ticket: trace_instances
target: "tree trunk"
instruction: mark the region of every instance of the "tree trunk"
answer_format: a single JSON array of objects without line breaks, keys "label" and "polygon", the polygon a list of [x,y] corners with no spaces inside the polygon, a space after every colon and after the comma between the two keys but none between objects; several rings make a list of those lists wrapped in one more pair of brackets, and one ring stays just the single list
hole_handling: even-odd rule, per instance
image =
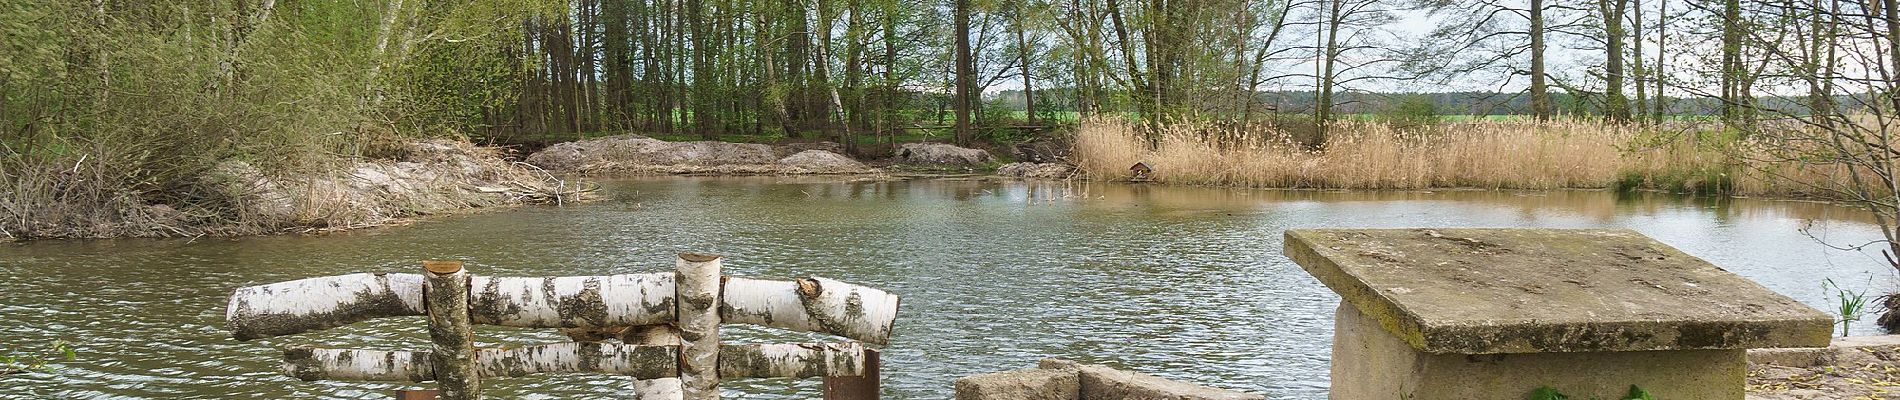
[{"label": "tree trunk", "polygon": [[432,348],[432,365],[442,400],[469,400],[481,398],[480,376],[475,369],[477,360],[473,344],[473,329],[469,314],[470,294],[470,277],[460,261],[424,261],[425,285],[424,290]]},{"label": "tree trunk", "polygon": [[1823,19],[1821,0],[1814,0],[1813,5],[1815,9],[1814,28],[1819,36],[1814,40],[1815,48],[1814,52],[1820,59],[1815,61],[1815,70],[1810,76],[1814,78],[1812,83],[1810,105],[1810,116],[1824,127],[1832,127],[1834,116],[1836,112],[1832,95],[1833,81],[1824,77],[1836,76],[1835,67],[1838,46],[1835,42],[1839,35],[1837,18],[1839,10],[1839,0],[1830,1],[1831,6]]},{"label": "tree trunk", "polygon": [[714,400],[718,398],[719,371],[718,366],[720,333],[721,265],[719,256],[689,253],[681,253],[678,258],[675,276],[676,303],[678,318],[676,323],[680,334],[679,376],[684,400]]},{"label": "tree trunk", "polygon": [[1531,76],[1530,92],[1532,113],[1538,121],[1548,121],[1553,115],[1552,106],[1548,91],[1547,78],[1545,63],[1545,21],[1544,17],[1545,5],[1545,0],[1530,0],[1530,8],[1529,12],[1530,28],[1529,32],[1531,60],[1530,72]]},{"label": "tree trunk", "polygon": [[861,343],[853,342],[834,343],[752,344],[721,345],[719,357],[719,375],[723,378],[804,378],[834,376],[858,376],[864,374],[864,349]]},{"label": "tree trunk", "polygon": [[704,3],[700,0],[685,0],[685,24],[691,37],[691,64],[692,77],[690,89],[692,99],[690,111],[693,131],[706,140],[717,140],[718,132],[713,129],[714,97],[711,92],[714,87],[712,67],[713,58],[708,49],[711,43],[708,24],[704,21]]},{"label": "tree trunk", "polygon": [[[1900,73],[1900,0],[1879,0],[1883,3],[1884,19],[1887,30],[1887,52],[1891,64],[1884,71],[1895,71],[1888,74]],[[1900,111],[1900,87],[1896,87],[1893,77],[1889,77],[1886,89],[1889,100],[1890,111]],[[1892,243],[1895,253],[1900,254],[1900,243]]]},{"label": "tree trunk", "polygon": [[829,60],[834,55],[830,52],[833,22],[837,19],[836,12],[828,0],[818,0],[817,5],[820,25],[813,56],[816,60],[817,78],[825,89],[824,116],[822,120],[829,131],[836,129],[832,137],[848,149],[852,148],[850,121],[844,110],[840,91],[832,73]]},{"label": "tree trunk", "polygon": [[422,295],[423,277],[417,274],[381,274],[359,273],[346,275],[304,279],[236,289],[227,303],[226,326],[237,340],[250,340],[331,328],[377,318],[426,315]]},{"label": "tree trunk", "polygon": [[1736,106],[1740,100],[1741,61],[1740,55],[1743,37],[1739,0],[1723,0],[1723,12],[1721,16],[1722,35],[1721,66],[1720,78],[1721,86],[1721,114],[1725,122],[1736,123],[1739,116],[1739,110]]},{"label": "tree trunk", "polygon": [[1629,105],[1623,91],[1625,84],[1624,45],[1625,33],[1623,27],[1623,20],[1629,0],[1598,0],[1598,7],[1604,23],[1606,48],[1605,85],[1604,111],[1609,120],[1616,122],[1626,122],[1629,118]]},{"label": "tree trunk", "polygon": [[600,123],[598,107],[600,103],[599,66],[596,60],[597,51],[595,47],[600,41],[597,36],[601,29],[600,23],[599,0],[581,0],[578,6],[577,16],[575,53],[580,62],[578,67],[579,77],[579,110],[580,118],[576,123],[580,132],[598,131]]},{"label": "tree trunk", "polygon": [[794,281],[780,281],[730,277],[725,286],[721,320],[730,323],[745,323],[792,330],[826,333],[874,344],[887,344],[898,308],[900,297],[881,290],[824,278],[805,278]]},{"label": "tree trunk", "polygon": [[[669,377],[646,379],[636,378],[632,384],[635,400],[680,400],[683,396],[680,379],[676,376]],[[676,346],[680,345],[680,338],[678,330],[671,325],[650,325],[632,327],[630,332],[622,337],[623,341],[631,344],[644,345],[653,345]],[[677,369],[677,360],[673,363]]]},{"label": "tree trunk", "polygon": [[874,134],[874,143],[879,142],[880,136],[887,135],[896,126],[895,100],[899,83],[895,76],[894,68],[897,64],[896,29],[898,22],[897,12],[899,8],[895,0],[885,0],[883,4],[883,36],[882,40],[884,49],[883,62],[883,81],[879,96],[879,125]]},{"label": "tree trunk", "polygon": [[[680,346],[640,345],[609,342],[565,342],[521,347],[477,349],[473,371],[482,378],[506,378],[555,373],[598,373],[632,376],[643,382],[679,381],[676,377],[681,371]],[[833,343],[741,344],[719,345],[716,369],[719,376],[730,378],[800,378],[840,376],[859,376],[866,373],[863,344],[855,342]],[[356,349],[332,349],[298,346],[286,348],[282,370],[285,375],[307,381],[332,380],[395,382],[420,382],[438,380],[438,373],[431,364],[433,351],[403,351]],[[637,399],[663,399],[680,397],[643,397]]]},{"label": "tree trunk", "polygon": [[[768,46],[759,50],[762,67],[764,71],[764,100],[771,111],[774,118],[779,125],[786,137],[797,137],[798,129],[788,110],[787,99],[789,92],[779,78],[780,69],[776,64],[775,54],[779,51],[774,47]],[[755,25],[760,26],[759,43],[765,43],[777,42],[777,38],[768,35],[767,18],[762,14],[755,17]]]},{"label": "tree trunk", "polygon": [[240,50],[248,40],[251,33],[259,26],[268,21],[274,9],[276,0],[262,0],[257,10],[247,12],[246,7],[249,0],[238,0],[233,3],[238,7],[232,18],[232,25],[223,60],[219,63],[218,76],[219,88],[225,96],[233,95],[240,71]]},{"label": "tree trunk", "polygon": [[[623,375],[649,380],[668,379],[678,374],[678,346],[629,345],[610,342],[566,342],[550,344],[505,348],[485,348],[475,350],[476,357],[470,361],[471,372],[483,378],[505,378],[547,373],[597,373]],[[434,351],[397,351],[354,349],[330,349],[299,346],[285,349],[283,374],[306,381],[329,380],[409,382],[439,380],[439,373],[430,362],[435,356]]]},{"label": "tree trunk", "polygon": [[[1128,75],[1128,83],[1126,87],[1131,91],[1141,91],[1152,86],[1148,79],[1143,76],[1136,62],[1136,53],[1132,47],[1132,43],[1119,2],[1119,0],[1104,0],[1108,15],[1117,37],[1118,46],[1123,56],[1124,66]],[[1147,97],[1137,93],[1135,103],[1138,113],[1150,122],[1150,129],[1147,135],[1152,147],[1156,137],[1154,128],[1158,126],[1160,118],[1147,118],[1158,114],[1159,104],[1144,100],[1139,100]]]},{"label": "tree trunk", "polygon": [[1654,93],[1652,103],[1652,118],[1654,122],[1660,124],[1668,111],[1667,106],[1668,102],[1664,86],[1668,77],[1666,68],[1667,42],[1667,26],[1668,22],[1667,1],[1660,1],[1657,17],[1657,46],[1659,50],[1651,72],[1654,82]]},{"label": "tree trunk", "polygon": [[471,319],[474,323],[505,326],[555,328],[636,326],[666,323],[673,320],[673,276],[665,273],[648,273],[599,276],[535,277],[498,277],[476,276],[471,279]]},{"label": "tree trunk", "polygon": [[1026,11],[1022,4],[1018,2],[1016,13],[1016,36],[1018,47],[1018,54],[1022,77],[1026,119],[1028,125],[1037,126],[1034,87],[1032,77],[1032,64],[1031,49],[1026,38]]},{"label": "tree trunk", "polygon": [[953,99],[956,116],[955,131],[955,140],[958,145],[969,146],[973,139],[974,133],[971,124],[971,113],[975,100],[972,92],[975,71],[970,40],[971,23],[970,18],[969,0],[954,0],[955,4],[954,14],[955,56],[955,92]]},{"label": "tree trunk", "polygon": [[1309,146],[1318,147],[1324,145],[1332,120],[1333,95],[1335,83],[1335,65],[1339,54],[1337,40],[1338,32],[1342,22],[1340,17],[1344,0],[1331,0],[1327,15],[1323,20],[1326,25],[1325,44],[1322,48],[1320,71],[1315,104],[1315,120],[1317,136]]},{"label": "tree trunk", "polygon": [[632,82],[632,52],[630,35],[628,2],[618,1],[607,1],[602,9],[603,17],[606,21],[602,36],[603,66],[606,86],[603,105],[605,117],[604,126],[610,129],[627,129],[631,127],[630,105]]},{"label": "tree trunk", "polygon": [[371,56],[371,65],[365,81],[364,95],[368,96],[367,102],[372,110],[378,106],[384,97],[379,88],[380,76],[385,64],[384,59],[389,43],[394,32],[394,27],[403,9],[404,0],[390,0],[388,6],[379,22],[375,44]]},{"label": "tree trunk", "polygon": [[[396,382],[421,382],[435,380],[435,375],[432,364],[433,355],[427,351],[401,351],[346,349],[327,349],[302,346],[294,346],[285,349],[282,371],[286,375],[304,381],[334,380]],[[376,360],[377,362],[357,362],[360,360]]]},{"label": "tree trunk", "polygon": [[[846,55],[844,62],[845,83],[841,88],[846,94],[843,115],[846,125],[847,135],[849,135],[853,126],[860,127],[868,125],[867,114],[864,109],[865,103],[864,77],[865,73],[865,37],[866,33],[863,0],[848,0],[847,4]],[[855,141],[844,143],[848,151],[855,147]]]},{"label": "tree trunk", "polygon": [[1649,111],[1647,100],[1646,84],[1649,74],[1644,59],[1643,36],[1644,32],[1643,19],[1644,12],[1641,0],[1637,0],[1632,11],[1633,21],[1631,31],[1635,33],[1630,36],[1634,39],[1632,45],[1632,62],[1634,87],[1636,91],[1635,101],[1632,114],[1634,119],[1639,122],[1648,120],[1644,115]]},{"label": "tree trunk", "polygon": [[495,349],[481,349],[480,354],[481,376],[495,378],[518,377],[547,373],[599,373],[623,375],[651,379],[672,376],[677,373],[677,347],[622,344],[607,342],[565,342],[551,344]]}]

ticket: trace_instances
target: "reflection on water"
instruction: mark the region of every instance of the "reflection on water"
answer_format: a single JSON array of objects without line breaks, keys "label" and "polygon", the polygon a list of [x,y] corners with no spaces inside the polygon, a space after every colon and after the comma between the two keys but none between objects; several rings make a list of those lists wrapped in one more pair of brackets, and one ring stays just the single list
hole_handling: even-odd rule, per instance
[{"label": "reflection on water", "polygon": [[[1602,192],[1407,191],[1403,192],[1269,191],[1135,185],[961,181],[855,182],[848,178],[651,178],[606,183],[606,201],[562,208],[528,208],[430,219],[410,226],[313,237],[42,242],[0,245],[0,348],[34,347],[58,337],[78,343],[81,360],[62,364],[55,375],[0,377],[0,397],[57,398],[376,398],[405,385],[298,381],[277,375],[278,346],[297,344],[383,348],[426,347],[419,317],[383,320],[323,332],[249,342],[232,341],[221,327],[224,296],[237,286],[361,271],[409,271],[423,258],[467,259],[476,273],[500,275],[574,275],[669,270],[673,252],[691,250],[725,254],[728,273],[777,278],[816,275],[881,287],[905,296],[895,338],[884,354],[887,398],[948,399],[954,377],[1033,365],[1041,357],[1073,358],[1283,398],[1324,398],[1334,295],[1280,255],[1282,230],[1299,227],[1628,227],[1827,310],[1819,280],[1830,277],[1849,286],[1888,290],[1892,276],[1874,255],[1830,250],[1797,231],[1808,218],[1823,221],[1813,232],[1837,243],[1859,243],[1880,236],[1851,210],[1813,203],[1693,199],[1656,195],[1620,196]],[[626,379],[591,375],[563,375],[491,381],[486,388],[497,398],[605,397],[625,386]],[[731,398],[787,399],[816,397],[817,380],[750,380],[725,385]],[[552,332],[484,327],[477,333],[485,346],[564,341]],[[728,336],[745,342],[826,339],[728,325]]]}]

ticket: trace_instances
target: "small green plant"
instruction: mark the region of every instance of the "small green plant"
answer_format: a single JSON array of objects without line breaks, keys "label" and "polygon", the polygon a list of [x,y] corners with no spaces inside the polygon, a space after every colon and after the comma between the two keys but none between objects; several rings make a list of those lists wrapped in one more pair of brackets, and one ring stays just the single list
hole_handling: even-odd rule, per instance
[{"label": "small green plant", "polygon": [[[1543,386],[1531,392],[1528,398],[1530,400],[1568,400],[1569,397],[1554,388],[1547,386]],[[1655,400],[1653,396],[1636,385],[1631,385],[1628,394],[1620,400]],[[1591,400],[1598,400],[1595,396]]]},{"label": "small green plant", "polygon": [[1839,318],[1838,323],[1841,327],[1841,336],[1849,336],[1851,323],[1860,319],[1864,316],[1867,299],[1865,290],[1855,292],[1844,289],[1830,279],[1824,279],[1822,287],[1825,292],[1834,294],[1837,299],[1837,314]]},{"label": "small green plant", "polygon": [[1631,385],[1628,393],[1623,400],[1655,400],[1653,396],[1636,385]]},{"label": "small green plant", "polygon": [[63,340],[56,340],[51,343],[49,351],[50,356],[38,354],[21,354],[16,351],[6,351],[0,355],[0,376],[34,372],[43,372],[50,371],[49,362],[56,360],[71,360],[76,358],[76,353],[71,344]]},{"label": "small green plant", "polygon": [[1567,400],[1568,397],[1557,390],[1548,386],[1544,386],[1532,391],[1528,399],[1531,400]]}]

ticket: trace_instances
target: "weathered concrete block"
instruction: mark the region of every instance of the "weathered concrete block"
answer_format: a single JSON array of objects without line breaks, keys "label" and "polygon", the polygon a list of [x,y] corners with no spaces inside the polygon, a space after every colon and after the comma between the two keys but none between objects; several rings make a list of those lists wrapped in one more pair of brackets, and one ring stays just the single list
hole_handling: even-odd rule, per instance
[{"label": "weathered concrete block", "polygon": [[1072,369],[1047,369],[1035,368],[999,372],[958,378],[954,383],[955,398],[959,400],[1079,400],[1079,371]]},{"label": "weathered concrete block", "polygon": [[1287,231],[1286,254],[1343,298],[1336,320],[1331,399],[1431,399],[1520,398],[1538,387],[1551,386],[1575,398],[1619,398],[1634,384],[1661,398],[1742,399],[1748,348],[1826,346],[1830,336],[1832,317],[1630,230],[1476,229],[1327,229]]},{"label": "weathered concrete block", "polygon": [[1401,399],[1425,400],[1520,399],[1539,387],[1550,386],[1575,399],[1600,398],[1621,399],[1631,385],[1638,385],[1659,399],[1743,399],[1747,372],[1745,349],[1561,353],[1434,354],[1417,350],[1381,328],[1379,322],[1360,313],[1353,307],[1342,303],[1336,315],[1330,400],[1378,400]]},{"label": "weathered concrete block", "polygon": [[1051,358],[1047,358],[1039,361],[1039,368],[1079,371],[1080,380],[1080,398],[1086,400],[1237,400],[1265,400],[1264,396],[1209,387],[1128,371],[1119,370],[1105,366],[1078,363],[1073,361]]},{"label": "weathered concrete block", "polygon": [[1849,361],[1844,364],[1856,364],[1854,358],[1867,357],[1863,349],[1900,346],[1900,335],[1880,335],[1876,336],[1859,336],[1835,338],[1827,348],[1773,348],[1749,350],[1747,354],[1750,365],[1769,365],[1802,368],[1823,365],[1843,364],[1843,360]]},{"label": "weathered concrete block", "polygon": [[1243,393],[1214,388],[1133,372],[1092,365],[1081,365],[1080,370],[1080,398],[1090,400],[1265,400],[1263,395]]},{"label": "weathered concrete block", "polygon": [[1040,360],[1038,368],[1009,371],[965,377],[955,381],[956,400],[1035,400],[1051,399],[1074,400],[1265,400],[1264,396],[1208,387],[1097,365],[1083,364],[1072,361],[1050,358]]},{"label": "weathered concrete block", "polygon": [[1341,297],[1415,349],[1442,354],[1625,351],[1827,346],[1831,335],[1832,317],[1631,230],[1499,229],[1318,229],[1286,232],[1286,254]]}]

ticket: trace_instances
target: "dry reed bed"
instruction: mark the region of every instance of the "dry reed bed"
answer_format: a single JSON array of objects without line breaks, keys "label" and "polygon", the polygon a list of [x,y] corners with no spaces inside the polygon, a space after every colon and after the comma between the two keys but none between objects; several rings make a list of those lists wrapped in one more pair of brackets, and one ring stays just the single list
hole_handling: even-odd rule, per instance
[{"label": "dry reed bed", "polygon": [[[1217,126],[1189,123],[1165,124],[1155,128],[1155,146],[1150,149],[1140,127],[1123,121],[1099,119],[1083,122],[1076,132],[1074,157],[1080,170],[1097,179],[1127,177],[1130,165],[1143,161],[1155,170],[1153,180],[1166,183],[1271,188],[1363,189],[1475,188],[1480,189],[1574,189],[1645,188],[1798,197],[1816,195],[1812,185],[1825,185],[1846,180],[1839,168],[1738,162],[1734,152],[1676,134],[1670,141],[1644,128],[1587,121],[1483,121],[1444,123],[1405,128],[1379,122],[1341,122],[1334,126],[1322,149],[1312,149],[1295,141],[1293,135],[1266,126]],[[1695,127],[1675,127],[1681,132]]]}]

